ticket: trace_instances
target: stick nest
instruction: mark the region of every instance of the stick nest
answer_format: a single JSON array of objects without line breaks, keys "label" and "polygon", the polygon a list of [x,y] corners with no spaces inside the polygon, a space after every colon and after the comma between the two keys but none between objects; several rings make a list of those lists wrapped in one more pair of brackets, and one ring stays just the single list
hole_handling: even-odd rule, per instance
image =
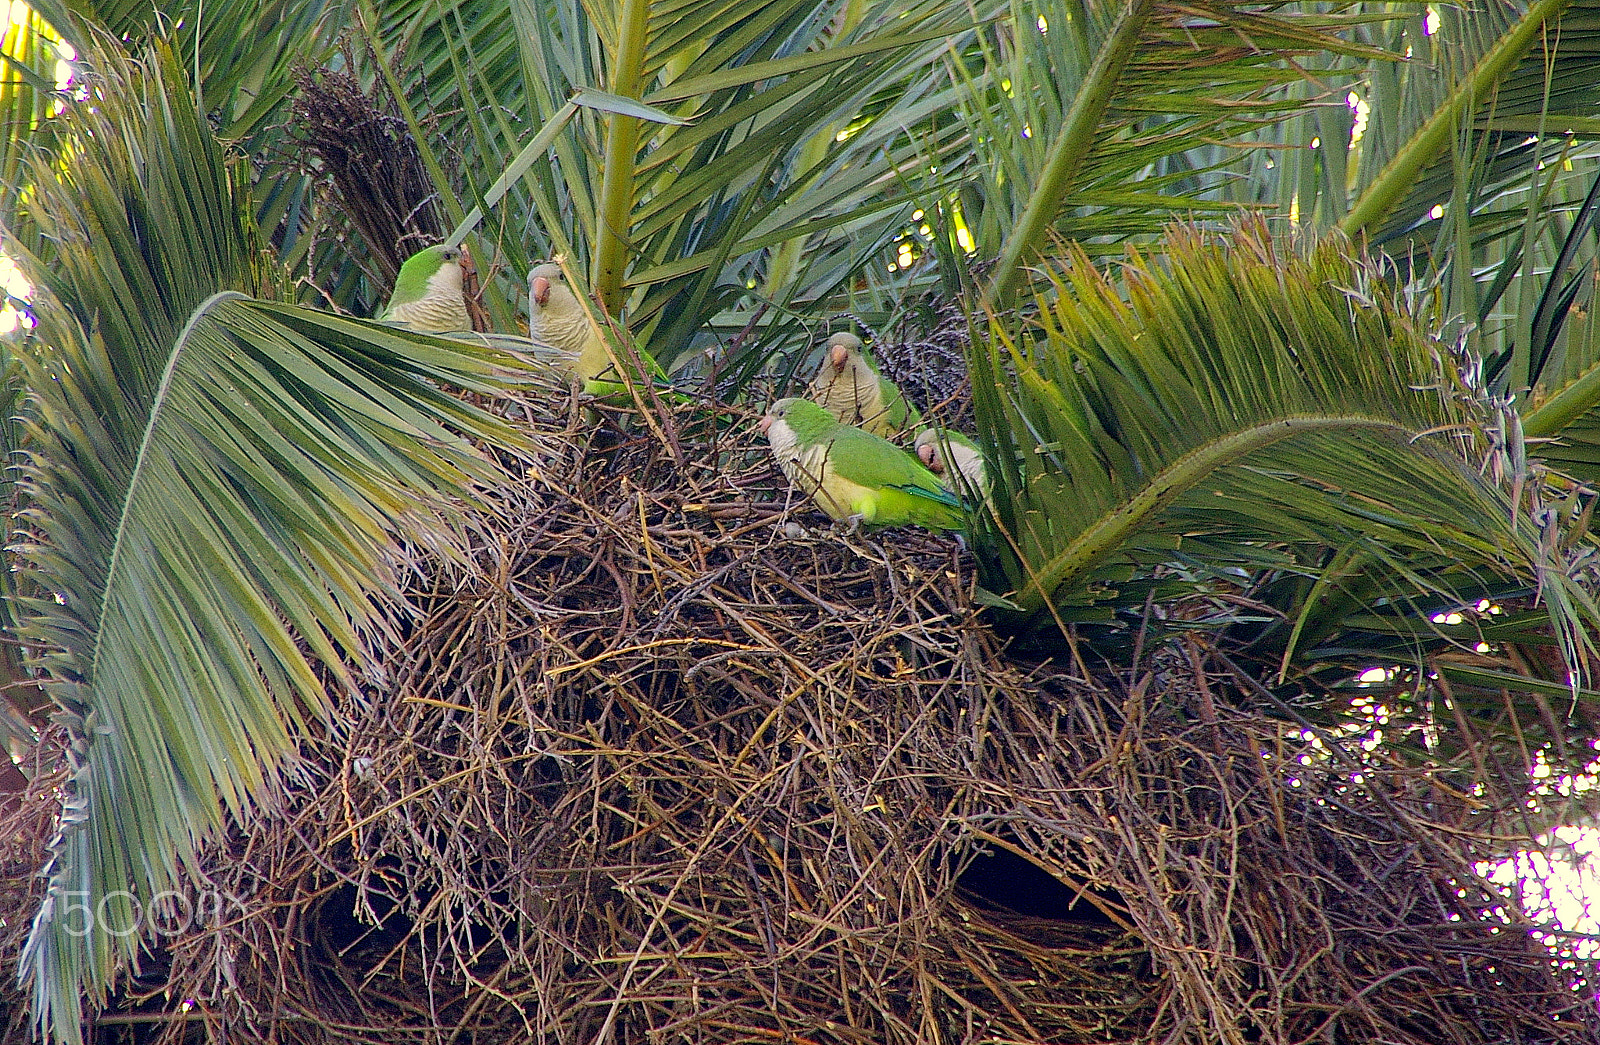
[{"label": "stick nest", "polygon": [[[1062,663],[1015,664],[972,606],[973,563],[955,539],[907,529],[848,535],[788,497],[749,419],[682,407],[620,435],[583,436],[484,504],[466,564],[415,559],[403,640],[384,657],[385,683],[343,703],[343,723],[305,742],[300,783],[282,806],[214,847],[196,897],[224,897],[223,913],[167,940],[164,1008],[191,1007],[164,1037],[286,1042],[1162,1042],[1591,1042],[1600,1030],[1582,964],[1557,965],[1525,916],[1473,868],[1491,857],[1480,818],[1423,772],[1306,744],[1299,729],[1250,709],[1190,648],[1166,646],[1129,671],[1091,673],[1064,651]],[[555,436],[570,413],[534,406],[532,426]]]}]

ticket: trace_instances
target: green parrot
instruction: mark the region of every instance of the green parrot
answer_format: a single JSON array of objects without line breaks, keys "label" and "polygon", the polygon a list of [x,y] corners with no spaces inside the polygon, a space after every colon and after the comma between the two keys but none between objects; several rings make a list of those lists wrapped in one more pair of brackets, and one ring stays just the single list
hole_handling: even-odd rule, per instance
[{"label": "green parrot", "polygon": [[963,479],[969,491],[977,495],[987,497],[989,491],[986,462],[981,450],[973,440],[959,432],[948,429],[929,427],[918,432],[913,444],[916,454],[930,471],[939,476],[947,488],[957,491],[953,476],[948,473],[947,463],[953,463],[956,471]]},{"label": "green parrot", "polygon": [[472,323],[466,308],[463,291],[462,249],[435,245],[415,253],[403,263],[390,299],[378,315],[379,320],[397,323],[421,332],[440,333],[472,330]]},{"label": "green parrot", "polygon": [[858,337],[852,333],[841,332],[830,336],[817,372],[807,389],[807,398],[823,406],[839,421],[860,427],[876,435],[890,438],[921,425],[921,414],[893,382],[881,375]]},{"label": "green parrot", "polygon": [[818,507],[836,521],[878,526],[912,524],[939,530],[963,530],[967,521],[961,502],[910,454],[877,435],[839,421],[823,407],[804,398],[790,397],[775,402],[760,422],[761,431],[768,437],[774,457],[792,484],[815,501]]},{"label": "green parrot", "polygon": [[[607,395],[626,389],[617,374],[600,331],[569,285],[559,262],[550,262],[533,267],[529,275],[529,312],[531,337],[563,350],[572,362],[568,375],[570,379],[583,381],[584,391],[594,395]],[[650,377],[660,384],[666,385],[666,373],[647,351],[639,349],[639,354]]]}]

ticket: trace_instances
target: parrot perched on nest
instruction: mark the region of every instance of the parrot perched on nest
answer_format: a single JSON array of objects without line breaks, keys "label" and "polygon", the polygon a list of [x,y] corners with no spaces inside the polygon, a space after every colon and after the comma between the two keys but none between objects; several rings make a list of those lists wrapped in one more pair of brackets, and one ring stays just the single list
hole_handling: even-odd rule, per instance
[{"label": "parrot perched on nest", "polygon": [[840,332],[829,337],[819,369],[807,389],[806,398],[823,406],[840,422],[858,426],[875,435],[891,438],[922,424],[920,412],[894,383],[880,374],[864,347],[861,339],[852,333]]},{"label": "parrot perched on nest", "polygon": [[776,401],[759,423],[768,438],[775,458],[790,482],[834,520],[876,526],[914,524],[937,530],[960,530],[967,525],[961,501],[941,485],[938,479],[910,454],[879,436],[840,421],[821,406],[806,399],[793,397]]},{"label": "parrot perched on nest", "polygon": [[954,430],[929,427],[918,432],[914,444],[916,454],[930,471],[941,478],[941,482],[952,491],[960,492],[948,467],[954,464],[954,472],[963,477],[968,488],[974,494],[986,497],[988,493],[986,461],[981,450],[972,439]]},{"label": "parrot perched on nest", "polygon": [[[625,388],[616,372],[602,334],[581,304],[558,263],[550,262],[533,267],[529,275],[529,305],[530,335],[536,340],[545,342],[564,351],[573,362],[568,377],[583,382],[584,390],[593,395],[607,395]],[[650,380],[661,385],[666,385],[666,373],[649,353],[640,348],[639,353]]]},{"label": "parrot perched on nest", "polygon": [[416,252],[402,264],[391,298],[378,315],[379,320],[400,324],[420,332],[441,333],[472,330],[472,323],[466,307],[463,290],[462,249],[435,245]]}]

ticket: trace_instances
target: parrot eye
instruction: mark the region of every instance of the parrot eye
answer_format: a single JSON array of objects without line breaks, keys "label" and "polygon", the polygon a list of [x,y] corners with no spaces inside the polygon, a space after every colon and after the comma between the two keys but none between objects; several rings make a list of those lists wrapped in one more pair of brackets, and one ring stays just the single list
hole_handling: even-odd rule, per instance
[{"label": "parrot eye", "polygon": [[447,249],[442,252],[443,259],[447,261],[453,260],[458,256],[459,252],[454,249]]}]

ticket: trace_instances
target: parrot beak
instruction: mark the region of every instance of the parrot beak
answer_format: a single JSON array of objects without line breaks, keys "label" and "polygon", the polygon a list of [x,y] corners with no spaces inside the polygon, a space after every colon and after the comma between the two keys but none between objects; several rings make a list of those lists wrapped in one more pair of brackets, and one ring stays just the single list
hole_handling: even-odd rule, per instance
[{"label": "parrot beak", "polygon": [[830,351],[830,361],[833,368],[838,371],[842,371],[845,367],[848,359],[848,351],[846,347],[841,345],[834,345]]},{"label": "parrot beak", "polygon": [[464,244],[459,248],[460,252],[459,263],[464,273],[476,273],[476,264],[468,248]]},{"label": "parrot beak", "polygon": [[770,427],[774,422],[774,418],[769,414],[762,417],[758,423],[758,428],[761,434],[766,435]]},{"label": "parrot beak", "polygon": [[531,295],[533,299],[540,307],[544,307],[548,302],[550,291],[550,281],[545,277],[541,276],[535,278],[530,285]]},{"label": "parrot beak", "polygon": [[943,469],[942,462],[937,461],[937,447],[930,443],[916,447],[917,456],[929,470],[937,474],[942,473]]}]

